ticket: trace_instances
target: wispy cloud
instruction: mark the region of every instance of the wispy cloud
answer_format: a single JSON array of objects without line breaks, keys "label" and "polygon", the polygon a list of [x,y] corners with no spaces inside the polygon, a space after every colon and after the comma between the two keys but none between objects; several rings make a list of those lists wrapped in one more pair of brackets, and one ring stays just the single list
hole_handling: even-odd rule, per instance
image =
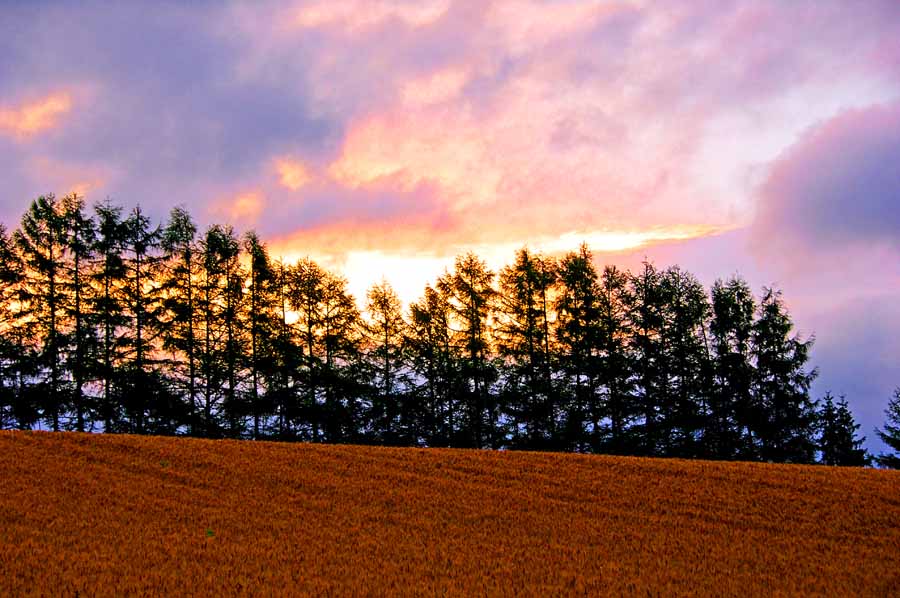
[{"label": "wispy cloud", "polygon": [[72,108],[72,100],[70,94],[66,92],[55,92],[41,99],[10,107],[0,107],[0,131],[13,136],[20,140],[26,139],[57,126],[63,116],[67,114]]}]

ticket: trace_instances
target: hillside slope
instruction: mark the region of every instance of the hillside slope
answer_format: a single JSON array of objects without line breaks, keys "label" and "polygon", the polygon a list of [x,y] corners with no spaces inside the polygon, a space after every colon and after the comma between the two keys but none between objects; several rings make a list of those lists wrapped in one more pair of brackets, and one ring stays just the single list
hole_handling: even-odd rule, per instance
[{"label": "hillside slope", "polygon": [[759,595],[802,592],[853,595],[900,595],[900,473],[840,468],[721,463],[532,453],[374,448],[102,435],[1,432],[0,437],[0,594],[245,593],[373,594],[612,594],[673,595],[685,593]]}]

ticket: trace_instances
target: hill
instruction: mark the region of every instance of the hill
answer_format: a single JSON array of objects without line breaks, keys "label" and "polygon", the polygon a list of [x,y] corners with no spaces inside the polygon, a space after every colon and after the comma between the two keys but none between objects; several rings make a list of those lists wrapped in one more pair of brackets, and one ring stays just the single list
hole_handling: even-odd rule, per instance
[{"label": "hill", "polygon": [[435,449],[403,449],[61,433],[1,432],[0,437],[0,594],[247,593],[372,594],[526,594],[757,595],[786,594],[900,595],[900,473],[846,468]]}]

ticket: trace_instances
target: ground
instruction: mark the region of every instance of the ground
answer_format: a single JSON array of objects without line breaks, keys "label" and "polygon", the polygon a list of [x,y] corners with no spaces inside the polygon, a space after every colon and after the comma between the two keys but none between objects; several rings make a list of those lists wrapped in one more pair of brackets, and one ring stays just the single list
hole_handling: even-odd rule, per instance
[{"label": "ground", "polygon": [[900,596],[900,473],[868,469],[630,458],[537,453],[341,446],[62,433],[0,432],[0,595],[150,594],[469,595],[786,595],[793,594]]}]

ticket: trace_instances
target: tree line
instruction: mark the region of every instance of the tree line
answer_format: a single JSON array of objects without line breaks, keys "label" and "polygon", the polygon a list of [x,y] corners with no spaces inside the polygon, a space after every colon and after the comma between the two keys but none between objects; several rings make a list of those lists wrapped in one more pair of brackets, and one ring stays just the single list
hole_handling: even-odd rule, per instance
[{"label": "tree line", "polygon": [[847,401],[827,394],[819,401],[809,395],[817,370],[808,365],[812,339],[799,337],[779,291],[766,287],[758,298],[741,277],[719,280],[707,291],[693,275],[677,267],[659,269],[649,262],[633,273],[610,265],[599,270],[587,246],[557,259],[521,248],[512,263],[493,273],[476,254],[464,254],[406,310],[386,281],[369,288],[362,311],[348,291],[346,281],[306,258],[291,264],[271,257],[264,242],[252,231],[239,236],[231,226],[216,224],[201,232],[186,209],[174,208],[164,223],[155,225],[138,206],[129,212],[107,200],[89,208],[77,194],[58,199],[52,194],[34,199],[13,232],[0,228],[0,428],[28,428],[343,443],[548,450],[637,455],[859,465],[870,462]]}]

